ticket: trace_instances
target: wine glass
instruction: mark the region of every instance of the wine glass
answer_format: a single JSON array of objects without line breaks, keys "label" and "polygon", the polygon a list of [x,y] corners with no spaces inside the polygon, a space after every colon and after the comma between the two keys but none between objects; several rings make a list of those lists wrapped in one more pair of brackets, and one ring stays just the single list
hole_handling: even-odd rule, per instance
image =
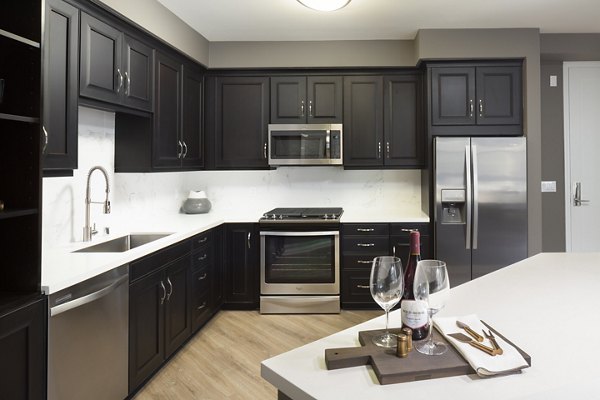
[{"label": "wine glass", "polygon": [[395,306],[401,299],[403,292],[403,278],[402,265],[399,258],[391,256],[381,256],[374,258],[370,276],[370,290],[373,298],[384,310],[386,314],[386,328],[383,334],[373,337],[373,343],[378,346],[388,348],[397,346],[397,336],[388,332],[389,310]]},{"label": "wine glass", "polygon": [[427,305],[429,324],[429,328],[428,339],[415,343],[415,348],[421,353],[428,355],[439,355],[444,354],[447,350],[447,346],[443,343],[433,341],[433,329],[432,316],[444,307],[448,296],[450,287],[446,264],[445,262],[437,260],[423,260],[418,262],[415,275],[413,289],[415,300],[424,301]]}]

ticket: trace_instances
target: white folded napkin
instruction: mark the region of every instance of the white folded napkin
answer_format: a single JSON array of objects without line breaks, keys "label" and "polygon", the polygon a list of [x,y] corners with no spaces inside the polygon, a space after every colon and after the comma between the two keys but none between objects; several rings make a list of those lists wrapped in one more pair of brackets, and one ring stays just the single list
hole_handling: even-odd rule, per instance
[{"label": "white folded napkin", "polygon": [[464,330],[456,325],[457,320],[466,324],[478,333],[484,336],[484,344],[491,348],[492,346],[488,339],[483,334],[482,329],[487,329],[481,322],[477,315],[472,314],[464,316],[441,318],[434,318],[434,325],[447,341],[453,345],[477,373],[480,377],[487,377],[495,375],[520,372],[524,368],[529,366],[526,361],[516,349],[497,335],[494,335],[498,344],[503,350],[503,355],[491,356],[473,347],[467,343],[463,343],[447,335],[453,333],[462,333],[469,336]]}]

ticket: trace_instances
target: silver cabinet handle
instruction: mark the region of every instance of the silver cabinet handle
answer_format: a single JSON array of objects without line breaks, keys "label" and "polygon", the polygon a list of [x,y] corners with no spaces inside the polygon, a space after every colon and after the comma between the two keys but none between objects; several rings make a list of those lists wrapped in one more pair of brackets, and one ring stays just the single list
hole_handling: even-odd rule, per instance
[{"label": "silver cabinet handle", "polygon": [[471,99],[470,98],[469,103],[470,117],[473,117],[474,107],[473,100]]},{"label": "silver cabinet handle", "polygon": [[202,261],[206,259],[207,259],[208,255],[206,254],[203,255],[199,257],[198,256],[198,261]]},{"label": "silver cabinet handle", "polygon": [[309,116],[311,117],[313,116],[312,109],[312,100],[309,100]]},{"label": "silver cabinet handle", "polygon": [[263,148],[263,155],[264,159],[267,159],[267,144],[265,141]]},{"label": "silver cabinet handle", "polygon": [[47,147],[49,139],[49,136],[47,131],[45,127],[43,126],[42,125],[42,129],[44,136],[44,143],[42,149],[42,154],[45,154],[46,152]]},{"label": "silver cabinet handle", "polygon": [[163,294],[160,300],[160,301],[161,306],[164,302],[166,297],[166,289],[164,284],[161,280],[160,285],[162,289],[163,293]]},{"label": "silver cabinet handle", "polygon": [[182,156],[183,152],[183,145],[181,141],[179,139],[178,142],[178,146],[177,157],[179,160]]},{"label": "silver cabinet handle", "polygon": [[371,260],[357,260],[357,263],[360,264],[370,264],[368,265],[372,264],[373,261]]},{"label": "silver cabinet handle", "polygon": [[247,236],[247,244],[249,250],[251,247],[251,232],[249,232]]},{"label": "silver cabinet handle", "polygon": [[359,232],[372,232],[376,229],[372,228],[357,228],[356,231]]},{"label": "silver cabinet handle", "polygon": [[120,91],[123,86],[123,76],[119,68],[117,68],[117,72],[119,81],[117,89],[117,93],[120,93]]},{"label": "silver cabinet handle", "polygon": [[483,106],[482,99],[479,99],[479,116],[482,117],[483,117]]},{"label": "silver cabinet handle", "polygon": [[373,247],[376,245],[373,243],[358,243],[357,246],[360,247]]},{"label": "silver cabinet handle", "polygon": [[301,116],[304,117],[305,115],[305,107],[304,100],[302,100],[301,103]]},{"label": "silver cabinet handle", "polygon": [[200,239],[199,238],[198,243],[205,243],[208,239],[208,237],[204,237]]},{"label": "silver cabinet handle", "polygon": [[126,85],[125,88],[125,94],[128,96],[130,92],[130,79],[129,75],[127,71],[124,72]]},{"label": "silver cabinet handle", "polygon": [[386,151],[387,157],[389,160],[390,156],[390,143],[388,142],[386,142]]},{"label": "silver cabinet handle", "polygon": [[370,286],[368,285],[356,285],[356,288],[361,289],[370,289]]},{"label": "silver cabinet handle", "polygon": [[378,154],[377,158],[380,159],[381,157],[381,142],[378,142]]},{"label": "silver cabinet handle", "polygon": [[392,249],[392,255],[395,256],[396,256],[396,246],[394,245]]},{"label": "silver cabinet handle", "polygon": [[207,275],[207,273],[204,273],[202,276],[198,277],[198,281],[200,281],[206,279]]},{"label": "silver cabinet handle", "polygon": [[585,204],[590,202],[590,200],[585,200],[581,199],[581,182],[576,182],[575,191],[574,202],[574,206],[580,207],[581,206]]},{"label": "silver cabinet handle", "polygon": [[186,157],[188,152],[188,148],[186,142],[184,141],[182,141],[183,145],[183,149],[184,149],[183,153],[182,158],[185,158]]},{"label": "silver cabinet handle", "polygon": [[205,300],[201,305],[197,307],[197,310],[200,310],[205,308],[207,304]]},{"label": "silver cabinet handle", "polygon": [[166,296],[166,299],[168,302],[173,292],[173,286],[171,280],[170,282],[170,277],[167,277],[167,282],[169,285],[169,291]]}]

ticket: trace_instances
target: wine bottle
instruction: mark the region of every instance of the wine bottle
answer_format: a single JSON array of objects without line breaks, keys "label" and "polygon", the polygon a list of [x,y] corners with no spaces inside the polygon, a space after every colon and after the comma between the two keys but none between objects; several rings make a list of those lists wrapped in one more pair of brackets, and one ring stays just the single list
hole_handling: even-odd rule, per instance
[{"label": "wine bottle", "polygon": [[418,230],[410,230],[410,246],[409,254],[404,273],[404,286],[403,299],[401,305],[401,311],[402,327],[409,327],[412,331],[412,340],[421,340],[426,338],[429,330],[429,323],[427,311],[427,305],[424,301],[415,300],[413,289],[413,285],[417,264],[421,260],[420,251],[420,234]]}]

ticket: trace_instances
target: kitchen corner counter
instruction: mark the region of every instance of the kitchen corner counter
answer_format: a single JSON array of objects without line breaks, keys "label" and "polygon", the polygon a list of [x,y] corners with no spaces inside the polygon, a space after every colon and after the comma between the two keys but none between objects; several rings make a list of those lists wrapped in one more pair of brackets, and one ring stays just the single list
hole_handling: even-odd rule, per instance
[{"label": "kitchen corner counter", "polygon": [[[600,366],[595,348],[597,332],[600,327],[600,315],[595,308],[600,302],[600,253],[542,253],[452,289],[446,307],[440,312],[439,316],[457,316],[475,313],[531,356],[532,365],[520,374],[486,378],[470,375],[379,386],[372,368],[364,366],[334,370],[325,369],[324,349],[358,346],[358,331],[381,328],[386,324],[382,316],[261,362],[261,376],[293,400],[376,399],[380,400],[404,398],[419,399],[468,399],[537,400],[575,398],[597,398]],[[390,314],[390,327],[400,326],[400,313],[395,311]]]}]

